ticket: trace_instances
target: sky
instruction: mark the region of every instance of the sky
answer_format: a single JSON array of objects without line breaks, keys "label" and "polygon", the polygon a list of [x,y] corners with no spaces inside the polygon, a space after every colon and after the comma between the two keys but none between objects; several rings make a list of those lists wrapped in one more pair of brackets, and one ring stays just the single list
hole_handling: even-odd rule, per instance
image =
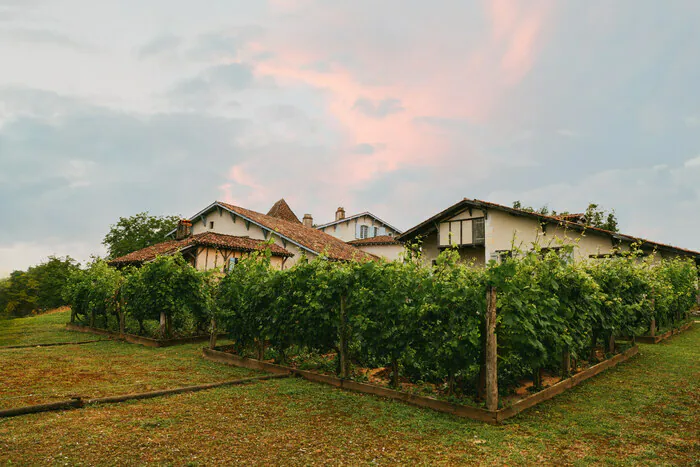
[{"label": "sky", "polygon": [[700,251],[700,2],[693,0],[445,0],[434,2],[411,0],[139,0],[0,0],[0,277],[59,254],[85,260],[92,254],[104,255],[101,240],[118,218],[142,212],[191,216],[217,199],[264,212],[283,196],[299,216],[309,212],[317,223],[330,222],[338,205],[351,214],[367,210],[401,229],[407,229],[465,197],[580,212],[592,201],[616,211],[622,232]]}]

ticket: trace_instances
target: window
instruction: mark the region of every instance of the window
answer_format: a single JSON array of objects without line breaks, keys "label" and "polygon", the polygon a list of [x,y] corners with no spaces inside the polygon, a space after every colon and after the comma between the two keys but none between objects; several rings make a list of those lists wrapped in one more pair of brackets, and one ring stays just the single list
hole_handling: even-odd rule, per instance
[{"label": "window", "polygon": [[497,264],[499,264],[506,260],[508,258],[512,258],[513,254],[512,250],[498,250],[491,254],[491,259],[496,261]]},{"label": "window", "polygon": [[379,236],[378,235],[379,228],[377,227],[373,227],[373,237]]},{"label": "window", "polygon": [[472,242],[475,244],[483,244],[485,240],[485,229],[484,218],[478,218],[472,220]]},{"label": "window", "polygon": [[233,269],[238,262],[239,260],[239,258],[235,257],[233,258],[229,258],[228,263],[228,271],[234,270]]},{"label": "window", "polygon": [[210,221],[209,226],[210,229],[214,229],[214,222],[212,221]]},{"label": "window", "polygon": [[360,228],[360,237],[361,239],[365,239],[368,238],[369,234],[369,227],[365,225],[362,225]]}]

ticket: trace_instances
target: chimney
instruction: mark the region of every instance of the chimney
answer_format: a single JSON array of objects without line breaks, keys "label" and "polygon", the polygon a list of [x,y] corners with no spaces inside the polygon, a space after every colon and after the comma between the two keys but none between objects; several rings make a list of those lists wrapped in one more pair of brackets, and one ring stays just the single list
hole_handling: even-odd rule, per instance
[{"label": "chimney", "polygon": [[311,214],[305,214],[303,218],[303,225],[310,228],[313,228],[313,219]]},{"label": "chimney", "polygon": [[192,234],[192,224],[190,220],[185,219],[181,219],[178,223],[177,227],[176,236],[176,240],[182,240],[191,236]]},{"label": "chimney", "polygon": [[336,210],[335,220],[338,221],[344,219],[345,219],[345,211],[343,207],[338,207],[337,212]]}]

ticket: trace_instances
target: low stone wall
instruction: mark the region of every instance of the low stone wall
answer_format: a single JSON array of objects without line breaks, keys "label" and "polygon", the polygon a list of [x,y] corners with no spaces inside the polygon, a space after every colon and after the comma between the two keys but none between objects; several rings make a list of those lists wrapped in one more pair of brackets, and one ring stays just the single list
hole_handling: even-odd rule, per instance
[{"label": "low stone wall", "polygon": [[495,424],[515,416],[524,410],[544,401],[554,397],[609,368],[627,360],[639,352],[636,345],[626,351],[598,364],[584,370],[571,377],[502,409],[492,411],[481,408],[455,404],[429,397],[416,395],[379,386],[342,379],[335,377],[292,368],[242,357],[222,351],[207,348],[203,348],[203,357],[212,361],[245,368],[266,371],[277,374],[293,374],[313,382],[317,382],[348,390],[385,397],[400,401],[413,405],[489,423]]}]

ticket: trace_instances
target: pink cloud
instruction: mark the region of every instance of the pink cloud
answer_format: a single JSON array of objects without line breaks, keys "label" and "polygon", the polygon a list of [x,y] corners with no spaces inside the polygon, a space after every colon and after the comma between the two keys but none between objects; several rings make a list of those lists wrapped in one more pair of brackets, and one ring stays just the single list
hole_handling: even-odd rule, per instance
[{"label": "pink cloud", "polygon": [[[332,182],[342,194],[404,167],[451,166],[450,154],[460,153],[460,159],[480,159],[473,148],[465,147],[463,139],[457,148],[449,131],[437,126],[417,123],[416,118],[429,116],[488,125],[498,103],[511,87],[516,86],[531,70],[543,40],[543,30],[553,6],[552,0],[525,2],[498,0],[486,2],[486,19],[491,27],[478,37],[469,39],[468,46],[444,38],[433,39],[433,35],[440,36],[442,31],[424,31],[416,24],[416,39],[403,47],[398,55],[389,53],[377,44],[361,36],[352,36],[347,42],[337,38],[356,21],[363,27],[362,17],[353,17],[352,7],[333,6],[317,3],[310,9],[306,0],[278,0],[274,6],[287,13],[299,7],[313,15],[304,26],[287,31],[283,24],[277,34],[273,33],[256,44],[255,49],[273,51],[274,57],[258,64],[255,72],[259,75],[272,76],[281,87],[305,86],[321,90],[325,98],[327,115],[333,119],[323,123],[342,135],[336,149],[336,162],[316,175]],[[404,110],[374,119],[352,107],[359,97],[379,101],[389,98],[398,99]],[[381,144],[382,148],[371,154],[358,155],[352,150],[357,144]],[[328,58],[336,54],[351,55],[356,63],[353,68]],[[373,71],[378,79],[367,80],[357,69]],[[328,62],[327,70],[319,71],[308,64]]]}]

